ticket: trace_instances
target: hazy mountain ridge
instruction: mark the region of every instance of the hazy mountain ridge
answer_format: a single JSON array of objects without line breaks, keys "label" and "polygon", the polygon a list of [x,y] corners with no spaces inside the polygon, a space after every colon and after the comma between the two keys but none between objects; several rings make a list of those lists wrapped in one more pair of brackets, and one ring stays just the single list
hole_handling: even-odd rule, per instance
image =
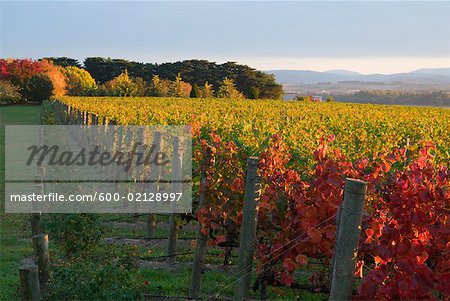
[{"label": "hazy mountain ridge", "polygon": [[425,68],[406,73],[384,74],[371,74],[365,75],[357,72],[346,70],[332,70],[323,72],[307,70],[276,70],[264,71],[275,75],[277,82],[284,84],[306,84],[329,83],[335,83],[351,81],[366,82],[380,82],[389,84],[395,82],[401,82],[419,84],[448,84],[450,87],[450,68]]}]

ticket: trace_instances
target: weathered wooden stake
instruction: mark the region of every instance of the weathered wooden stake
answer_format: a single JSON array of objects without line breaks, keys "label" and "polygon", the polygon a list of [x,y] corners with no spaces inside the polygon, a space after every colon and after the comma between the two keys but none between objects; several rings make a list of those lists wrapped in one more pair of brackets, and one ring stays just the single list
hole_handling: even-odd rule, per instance
[{"label": "weathered wooden stake", "polygon": [[155,237],[156,229],[157,218],[155,213],[149,213],[147,216],[146,235],[146,236],[148,239],[152,239]]},{"label": "weathered wooden stake", "polygon": [[[197,222],[197,231],[195,249],[192,274],[191,277],[191,283],[189,296],[193,298],[198,298],[200,294],[200,290],[202,277],[202,272],[207,246],[207,237],[201,230],[201,224]],[[206,171],[206,165],[210,163],[211,157],[211,153],[209,148],[205,156],[204,164],[201,169],[201,179],[199,201],[199,210],[203,205],[207,196],[206,187],[207,180],[206,179],[207,176]]]},{"label": "weathered wooden stake", "polygon": [[[156,181],[153,183],[149,183],[149,192],[153,193],[157,193],[158,182],[160,179],[161,170],[161,166],[157,164],[152,164],[150,168],[150,177],[149,177],[151,181]],[[146,236],[149,240],[155,237],[156,227],[156,221],[157,221],[155,213],[149,213],[147,217]],[[153,149],[156,156],[163,148],[163,141],[161,132],[154,132],[154,139],[152,144],[155,148]]]},{"label": "weathered wooden stake", "polygon": [[[183,156],[182,151],[182,146],[183,142],[181,137],[174,137],[173,150],[172,175],[171,192],[176,193],[181,192],[181,183],[178,181],[182,180],[182,160]],[[178,223],[175,212],[169,215],[169,229],[168,246],[168,250],[167,265],[173,265],[176,261],[176,250],[178,234]],[[176,209],[175,205],[171,206],[174,210]]]},{"label": "weathered wooden stake", "polygon": [[45,288],[48,278],[49,251],[48,250],[48,234],[42,234],[33,235],[33,244],[35,255],[35,263],[38,265],[39,279],[41,290],[41,292],[45,292]]},{"label": "weathered wooden stake", "polygon": [[362,217],[362,212],[364,205],[367,186],[366,182],[360,180],[347,178],[345,184],[342,210],[339,217],[338,234],[334,250],[334,260],[332,270],[332,279],[330,296],[330,300],[351,300],[354,280],[354,274],[359,236]]},{"label": "weathered wooden stake", "polygon": [[167,265],[173,265],[176,261],[176,251],[178,235],[178,222],[176,218],[176,214],[173,213],[169,215],[169,229],[168,246],[168,250]]},{"label": "weathered wooden stake", "polygon": [[238,301],[242,300],[248,296],[250,286],[252,267],[253,256],[257,222],[256,210],[260,195],[260,180],[257,172],[259,160],[257,157],[250,157],[248,160],[247,174],[246,178],[243,217],[240,236],[240,251],[237,278],[233,300]]},{"label": "weathered wooden stake", "polygon": [[31,223],[32,232],[32,236],[39,234],[44,232],[44,227],[43,222],[41,218],[41,213],[32,213],[30,217]]},{"label": "weathered wooden stake", "polygon": [[21,300],[31,300],[36,301],[41,299],[41,296],[39,282],[38,269],[37,265],[32,262],[30,259],[25,259],[21,261],[19,267],[19,271],[21,291]]}]

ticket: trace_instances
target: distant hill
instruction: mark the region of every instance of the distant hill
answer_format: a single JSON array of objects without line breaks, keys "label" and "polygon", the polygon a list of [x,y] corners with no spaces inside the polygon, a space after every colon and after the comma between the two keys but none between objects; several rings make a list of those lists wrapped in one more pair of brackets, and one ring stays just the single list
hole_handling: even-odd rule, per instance
[{"label": "distant hill", "polygon": [[450,68],[434,68],[436,69],[430,68],[423,68],[425,69],[420,69],[412,72],[410,73],[419,74],[438,75],[449,77],[450,77]]},{"label": "distant hill", "polygon": [[404,82],[410,84],[448,84],[450,87],[450,68],[438,68],[434,69],[430,68],[426,68],[407,73],[385,74],[373,74],[365,75],[357,72],[346,70],[333,70],[322,72],[307,70],[276,70],[264,71],[275,75],[277,82],[284,84],[307,84],[328,83],[326,82],[335,83],[349,81],[374,82],[381,82],[389,84],[395,82]]},{"label": "distant hill", "polygon": [[346,70],[340,69],[337,69],[333,70],[325,71],[325,73],[340,75],[349,76],[362,76],[363,74],[357,72]]}]

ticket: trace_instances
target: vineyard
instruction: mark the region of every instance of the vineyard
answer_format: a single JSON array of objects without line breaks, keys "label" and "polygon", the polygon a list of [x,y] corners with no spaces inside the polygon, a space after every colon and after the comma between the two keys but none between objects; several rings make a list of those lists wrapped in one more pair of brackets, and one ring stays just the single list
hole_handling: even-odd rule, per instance
[{"label": "vineyard", "polygon": [[329,103],[297,103],[271,100],[245,101],[233,101],[218,99],[137,98],[77,97],[63,97],[63,102],[80,110],[89,112],[115,120],[119,124],[131,124],[135,125],[150,124],[190,124],[198,138],[205,138],[212,132],[221,136],[224,141],[232,141],[242,150],[249,154],[258,154],[267,147],[270,137],[274,134],[280,135],[284,142],[288,146],[296,164],[312,159],[312,155],[322,137],[334,135],[334,141],[329,143],[330,147],[338,149],[350,160],[365,158],[372,159],[380,152],[409,146],[418,147],[422,141],[433,141],[436,147],[436,159],[440,162],[448,162],[450,155],[450,112],[444,109],[413,107]]},{"label": "vineyard", "polygon": [[[259,173],[262,188],[258,208],[255,258],[257,275],[255,286],[298,286],[298,271],[315,266],[332,264],[336,227],[336,219],[343,196],[345,178],[356,178],[368,182],[367,193],[355,274],[362,278],[355,293],[355,299],[444,299],[449,297],[450,267],[449,240],[450,173],[448,164],[450,157],[450,111],[441,109],[325,103],[317,104],[304,104],[276,101],[239,101],[208,99],[201,100],[144,98],[86,98],[68,97],[61,99],[73,112],[77,110],[94,114],[101,120],[113,120],[118,124],[188,124],[192,126],[193,135],[195,176],[204,180],[194,183],[197,196],[203,195],[205,199],[196,209],[195,216],[210,245],[238,246],[244,196],[246,164],[248,158],[255,155],[259,157]],[[325,292],[329,282],[327,272],[314,272],[309,278],[309,286]]]},{"label": "vineyard", "polygon": [[[361,230],[357,229],[355,262],[353,298],[357,300],[378,299],[383,300],[448,299],[450,295],[449,213],[450,209],[450,111],[444,109],[332,103],[306,103],[264,100],[259,101],[214,99],[64,97],[49,106],[49,115],[44,118],[45,123],[54,123],[56,119],[68,124],[169,125],[191,125],[193,139],[193,215],[148,216],[145,238],[155,242],[145,247],[144,234],[130,229],[120,240],[138,244],[133,248],[123,245],[108,244],[99,249],[117,257],[121,266],[128,267],[128,260],[154,258],[170,267],[168,273],[163,275],[157,262],[147,262],[151,270],[118,277],[130,286],[137,281],[167,277],[179,284],[158,281],[163,284],[155,287],[146,280],[138,287],[147,299],[175,299],[198,298],[228,300],[241,279],[251,274],[250,297],[258,299],[328,299],[336,258],[335,247],[339,237],[340,222],[345,215],[356,214],[342,208],[347,179],[359,179],[364,185],[365,204],[362,213]],[[60,260],[53,265],[49,283],[51,296],[81,299],[75,288],[71,295],[57,286],[73,276]],[[254,250],[251,270],[236,270],[236,257],[241,256],[250,245]],[[256,214],[255,237],[248,236],[245,225],[249,223],[248,209],[249,190]],[[89,216],[75,228],[88,236],[97,226]],[[78,232],[74,232],[72,242],[66,241],[65,248],[75,252]],[[136,299],[135,295],[103,295],[101,298]],[[112,219],[106,214],[99,220],[108,223],[124,220],[122,216]],[[56,217],[56,227],[75,220]],[[196,234],[196,240],[187,246],[182,240]],[[168,254],[155,245],[169,243]],[[178,248],[170,250],[171,239],[178,239]],[[115,226],[109,230],[121,236],[125,233]],[[193,262],[193,269],[179,266],[187,261]],[[171,229],[174,225],[179,230],[173,237]],[[107,287],[118,287],[113,283],[103,283]],[[140,216],[133,216],[134,222],[139,222]]]}]

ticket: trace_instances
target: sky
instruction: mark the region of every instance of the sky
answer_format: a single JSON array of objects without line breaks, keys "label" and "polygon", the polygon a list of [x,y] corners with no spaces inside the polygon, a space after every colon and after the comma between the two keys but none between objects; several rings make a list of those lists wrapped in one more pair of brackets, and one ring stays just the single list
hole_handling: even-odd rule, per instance
[{"label": "sky", "polygon": [[394,2],[390,1],[316,2],[207,2],[150,2],[110,1],[94,2],[90,1],[68,2],[5,2],[0,0],[0,57],[37,58],[52,56],[67,56],[82,60],[90,55],[158,63],[196,58],[206,59],[220,63],[230,61],[247,64],[260,70],[271,70],[278,69],[323,71],[333,69],[345,69],[366,73],[386,73],[405,72],[423,68],[450,67],[450,2]]}]

